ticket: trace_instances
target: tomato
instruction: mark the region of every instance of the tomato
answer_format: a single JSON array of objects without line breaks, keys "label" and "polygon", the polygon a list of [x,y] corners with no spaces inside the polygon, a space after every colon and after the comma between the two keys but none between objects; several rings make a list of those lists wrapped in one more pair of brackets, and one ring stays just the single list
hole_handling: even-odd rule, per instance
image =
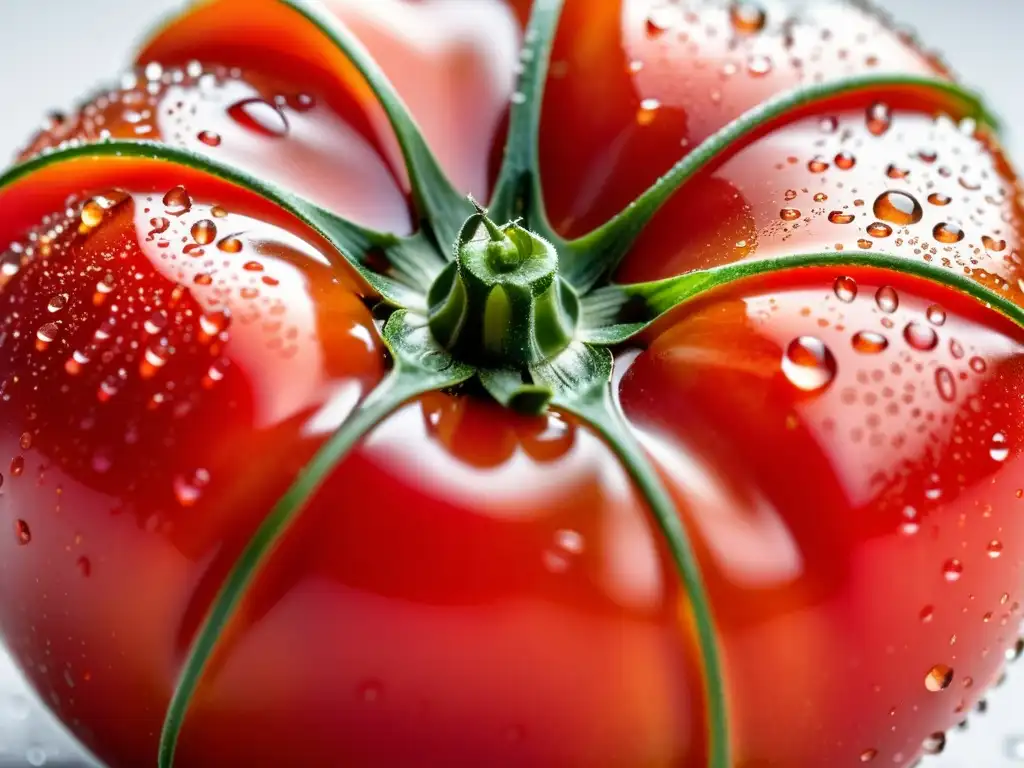
[{"label": "tomato", "polygon": [[[795,16],[773,4],[567,0],[554,35],[535,137],[517,117],[539,97],[516,79],[536,67],[548,1],[332,0],[319,10],[292,0],[210,0],[164,25],[141,50],[136,70],[36,136],[1,185],[0,260],[0,500],[10,528],[0,539],[0,630],[32,685],[82,743],[110,766],[335,765],[907,766],[942,743],[1018,651],[1024,539],[1024,285],[1016,179],[988,123],[938,60],[861,5],[821,5]],[[409,137],[422,136],[455,191],[495,202],[518,183],[504,147],[536,147],[534,195],[520,198],[522,219],[478,240],[444,241],[451,225],[492,223],[467,204],[447,223]],[[468,374],[426,374],[388,334],[403,294],[374,272],[417,292],[429,357]],[[530,289],[530,329],[558,318],[568,330],[551,355],[502,334],[520,326],[515,291]],[[359,58],[330,35],[339,18],[375,61],[414,119],[403,123]],[[322,460],[402,376],[421,377],[340,455]],[[613,238],[601,228],[620,219],[640,222],[597,282],[580,277]],[[564,353],[610,346],[613,376],[563,367]],[[641,196],[677,163],[689,169],[677,193],[650,207]],[[501,392],[527,384],[552,401],[523,411]],[[473,286],[472,243],[506,303]],[[442,339],[445,306],[458,299],[461,348]],[[544,252],[560,265],[531,283],[515,282]],[[623,284],[645,300],[600,313]],[[299,489],[293,519],[264,536]],[[604,406],[587,400],[592,373]]]}]

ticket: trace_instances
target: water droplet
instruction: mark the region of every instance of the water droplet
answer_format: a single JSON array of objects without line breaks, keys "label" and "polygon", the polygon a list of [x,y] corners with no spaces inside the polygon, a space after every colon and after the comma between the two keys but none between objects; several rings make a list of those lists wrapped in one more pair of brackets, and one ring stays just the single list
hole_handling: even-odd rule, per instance
[{"label": "water droplet", "polygon": [[24,470],[24,459],[21,455],[13,457],[10,466],[10,473],[12,477],[18,477],[22,475]]},{"label": "water droplet", "polygon": [[904,330],[904,337],[908,344],[915,349],[921,351],[930,351],[936,348],[938,344],[938,335],[932,327],[918,322],[909,322]]},{"label": "water droplet", "polygon": [[907,535],[914,535],[919,531],[920,525],[918,511],[913,507],[908,505],[902,511],[903,521],[900,527],[901,532]]},{"label": "water droplet", "polygon": [[184,187],[179,185],[173,188],[166,193],[163,198],[163,203],[167,212],[172,215],[179,216],[187,212],[191,209],[192,201],[187,191]]},{"label": "water droplet", "polygon": [[165,311],[161,310],[155,310],[144,323],[144,330],[149,334],[156,334],[163,330],[168,325],[168,317]]},{"label": "water droplet", "polygon": [[204,130],[198,133],[197,137],[200,142],[211,147],[218,147],[222,142],[222,137],[218,133],[208,130]]},{"label": "water droplet", "polygon": [[931,193],[928,197],[928,202],[934,205],[942,207],[946,206],[951,202],[951,198],[949,196],[939,193]]},{"label": "water droplet", "polygon": [[845,303],[850,303],[854,301],[858,294],[858,287],[856,282],[853,278],[845,276],[839,276],[834,283],[834,293],[839,300]]},{"label": "water droplet", "polygon": [[771,59],[763,55],[755,55],[748,58],[747,69],[750,74],[755,77],[761,77],[770,73],[772,69],[772,64]]},{"label": "water droplet", "polygon": [[730,19],[733,26],[737,31],[746,34],[757,33],[763,29],[766,23],[766,12],[757,4],[750,2],[734,2],[730,8]]},{"label": "water droplet", "polygon": [[950,244],[960,242],[964,237],[964,232],[958,225],[948,222],[941,222],[933,227],[933,235],[939,242]]},{"label": "water droplet", "polygon": [[894,313],[899,308],[899,298],[897,292],[890,286],[882,286],[876,293],[875,297],[876,303],[880,310],[888,314]]},{"label": "water droplet", "polygon": [[930,605],[926,605],[920,612],[919,617],[922,623],[929,623],[933,620],[934,616],[934,606]]},{"label": "water droplet", "polygon": [[985,234],[982,238],[982,242],[987,251],[994,252],[1002,252],[1006,247],[1006,241],[1001,239],[997,240]]},{"label": "water droplet", "polygon": [[284,115],[277,106],[261,98],[250,98],[236,103],[229,107],[227,111],[229,116],[240,125],[249,130],[262,135],[273,138],[280,138],[287,135],[289,128],[287,120]]},{"label": "water droplet", "polygon": [[941,326],[946,322],[947,316],[945,311],[940,305],[930,305],[926,312],[927,319],[934,325]]},{"label": "water droplet", "polygon": [[152,228],[150,232],[151,235],[160,234],[166,232],[170,226],[170,221],[164,217],[155,217],[150,219],[150,225]]},{"label": "water droplet", "polygon": [[944,751],[946,743],[946,735],[941,732],[934,732],[923,740],[922,745],[922,750],[928,754],[937,755]]},{"label": "water droplet", "polygon": [[81,221],[84,226],[90,228],[95,228],[103,221],[104,213],[104,209],[99,202],[94,199],[88,201],[83,207],[81,213]]},{"label": "water droplet", "polygon": [[193,224],[190,231],[193,238],[199,245],[207,245],[211,243],[215,240],[217,233],[216,225],[210,220],[204,219]]},{"label": "water droplet", "polygon": [[789,189],[785,191],[784,197],[786,201],[791,201],[795,199],[798,195],[797,190]]},{"label": "water droplet", "polygon": [[802,214],[798,209],[790,208],[783,208],[780,212],[780,218],[785,221],[794,221],[800,218]]},{"label": "water droplet", "polygon": [[234,236],[227,236],[217,243],[218,250],[228,253],[239,253],[243,248],[243,244],[241,240]]},{"label": "water droplet", "polygon": [[991,457],[994,461],[1001,462],[1005,461],[1009,456],[1010,451],[1007,438],[1005,434],[1001,432],[996,432],[992,438],[989,451]]},{"label": "water droplet", "polygon": [[989,558],[994,559],[998,559],[1002,553],[1004,548],[1002,542],[998,540],[991,540],[987,546],[986,549]]},{"label": "water droplet", "polygon": [[937,370],[935,376],[936,386],[940,396],[945,402],[954,402],[956,397],[956,388],[955,379],[952,373],[949,369],[942,367]]},{"label": "water droplet", "polygon": [[1024,638],[1018,638],[1014,645],[1007,649],[1005,656],[1008,661],[1014,662],[1020,659],[1024,654]]},{"label": "water droplet", "polygon": [[225,311],[223,312],[217,312],[205,313],[200,316],[199,321],[200,328],[205,335],[209,337],[213,337],[225,330],[230,326],[231,319],[229,313]]},{"label": "water droplet", "polygon": [[852,344],[855,351],[864,354],[877,354],[883,352],[889,345],[888,339],[880,333],[869,331],[859,331],[852,338]]},{"label": "water droplet", "polygon": [[952,682],[954,675],[954,670],[943,664],[937,664],[930,669],[925,678],[925,686],[928,691],[933,692],[938,692],[947,689]]},{"label": "water droplet", "polygon": [[583,537],[575,530],[561,529],[555,533],[554,546],[543,553],[543,560],[546,568],[553,573],[565,573],[571,566],[572,558],[578,556],[583,553],[585,545]]},{"label": "water droplet", "polygon": [[869,107],[867,111],[866,120],[867,127],[870,133],[876,136],[880,136],[886,133],[890,128],[892,119],[890,107],[882,102],[876,102]]},{"label": "water droplet", "polygon": [[906,226],[920,221],[923,215],[923,210],[917,200],[912,196],[906,193],[898,191],[887,191],[879,195],[875,202],[873,208],[876,217],[884,221],[901,226]]},{"label": "water droplet", "polygon": [[190,476],[178,475],[173,479],[173,490],[180,505],[184,507],[192,507],[200,498],[205,487],[209,484],[210,476],[206,469],[198,468]]},{"label": "water droplet", "polygon": [[642,126],[648,126],[653,122],[661,105],[660,100],[653,98],[648,98],[641,101],[637,113],[636,119],[638,124]]},{"label": "water droplet", "polygon": [[960,560],[954,558],[945,562],[943,566],[943,576],[947,582],[955,582],[959,580],[963,572],[963,566]]},{"label": "water droplet", "polygon": [[871,762],[876,758],[878,754],[878,749],[870,748],[863,751],[860,756],[860,761],[863,763]]},{"label": "water droplet", "polygon": [[790,343],[782,360],[782,370],[791,383],[799,389],[808,392],[820,391],[827,387],[834,379],[837,369],[837,365],[833,354],[825,344],[817,338],[809,336],[802,336],[795,339]]},{"label": "water droplet", "polygon": [[856,158],[851,153],[843,151],[837,154],[834,159],[835,165],[842,170],[849,170],[855,167],[856,163]]},{"label": "water droplet", "polygon": [[32,436],[30,432],[25,432],[20,436],[19,443],[22,450],[29,450],[32,445]]},{"label": "water droplet", "polygon": [[32,538],[31,531],[27,522],[21,519],[17,519],[14,523],[14,527],[17,541],[20,546],[24,546],[30,544]]},{"label": "water droplet", "polygon": [[824,193],[819,193],[814,194],[813,199],[816,202],[823,202],[828,200],[828,196]]},{"label": "water droplet", "polygon": [[860,239],[856,242],[858,243],[858,247],[866,250],[873,247],[873,241],[865,239]]},{"label": "water droplet", "polygon": [[874,222],[867,227],[867,232],[874,237],[879,238],[884,238],[889,237],[892,233],[892,228],[881,222]]},{"label": "water droplet", "polygon": [[36,337],[38,342],[45,346],[44,347],[56,339],[59,334],[59,328],[57,324],[52,322],[50,322],[41,326],[37,331]]},{"label": "water droplet", "polygon": [[892,164],[887,167],[886,174],[890,179],[905,179],[909,174],[909,170]]},{"label": "water droplet", "polygon": [[847,224],[851,223],[855,220],[855,216],[852,214],[847,214],[840,211],[831,211],[827,219],[832,223],[837,224]]},{"label": "water droplet", "polygon": [[808,162],[808,170],[814,173],[823,173],[829,168],[829,164],[825,159],[820,156],[816,156]]},{"label": "water droplet", "polygon": [[65,307],[67,302],[68,297],[67,294],[56,294],[51,297],[47,305],[47,310],[52,313],[56,313]]}]

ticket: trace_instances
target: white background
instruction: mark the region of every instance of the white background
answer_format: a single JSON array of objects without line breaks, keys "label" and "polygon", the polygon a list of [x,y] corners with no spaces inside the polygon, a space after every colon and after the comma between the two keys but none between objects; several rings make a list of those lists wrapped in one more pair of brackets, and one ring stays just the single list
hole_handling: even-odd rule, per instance
[{"label": "white background", "polygon": [[[161,15],[181,5],[181,0],[0,0],[0,163],[1,167],[31,132],[48,109],[69,107],[92,86],[118,73],[127,62],[132,45]],[[1024,161],[1024,102],[1021,84],[1024,77],[1024,0],[876,0],[902,21],[911,23],[928,45],[941,51],[966,83],[982,91],[991,107],[1002,119],[1012,155]],[[968,731],[950,733],[949,746],[941,757],[927,759],[922,768],[1007,768],[1024,765],[1024,663],[1010,674],[1010,682],[991,696],[988,715],[972,715]],[[27,697],[16,673],[0,652],[0,766],[83,765],[43,710]]]}]

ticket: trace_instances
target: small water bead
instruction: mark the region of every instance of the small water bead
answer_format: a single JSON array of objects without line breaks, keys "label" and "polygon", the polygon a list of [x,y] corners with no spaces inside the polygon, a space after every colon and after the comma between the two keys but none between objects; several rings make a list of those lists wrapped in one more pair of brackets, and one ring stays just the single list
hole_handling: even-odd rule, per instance
[{"label": "small water bead", "polygon": [[263,264],[257,261],[248,261],[242,266],[246,271],[257,272],[263,271],[264,267]]},{"label": "small water bead", "polygon": [[837,118],[833,116],[827,116],[829,117],[824,117],[820,120],[819,125],[820,130],[824,133],[830,134],[834,133],[838,130],[839,122]]},{"label": "small water bead", "polygon": [[211,208],[210,212],[214,218],[225,218],[228,214],[226,209],[219,205],[215,205]]},{"label": "small water bead", "polygon": [[659,100],[654,98],[647,98],[641,101],[637,114],[637,123],[642,126],[647,126],[653,123],[661,104]]},{"label": "small water bead", "polygon": [[211,243],[215,240],[217,233],[216,225],[210,220],[204,219],[195,223],[191,228],[190,233],[194,240],[200,245],[207,245]]},{"label": "small water bead", "polygon": [[851,223],[855,220],[855,216],[852,214],[843,213],[842,211],[831,211],[827,219],[832,223],[837,224],[847,224]]},{"label": "small water bead", "polygon": [[56,294],[51,297],[47,305],[47,310],[51,313],[55,313],[61,310],[66,306],[68,298],[67,294]]},{"label": "small water bead", "polygon": [[798,194],[796,190],[792,189],[788,189],[784,194],[784,199],[787,201],[791,201],[795,199]]},{"label": "small water bead", "polygon": [[277,106],[261,98],[249,98],[236,103],[229,107],[227,111],[229,116],[240,125],[253,132],[271,138],[280,138],[286,136],[289,130],[287,119]]},{"label": "small water bead", "polygon": [[901,532],[907,535],[914,535],[919,531],[920,527],[919,515],[916,509],[911,506],[906,506],[902,512],[903,520],[900,527]]},{"label": "small water bead", "polygon": [[243,244],[241,240],[234,236],[227,236],[217,243],[217,248],[223,252],[233,254],[241,252],[243,249]]},{"label": "small water bead", "polygon": [[50,322],[41,326],[37,331],[36,337],[38,342],[45,346],[55,340],[59,334],[59,328],[57,324],[52,322]]},{"label": "small water bead", "polygon": [[868,107],[866,118],[866,124],[870,133],[876,136],[884,135],[889,129],[891,125],[892,119],[891,111],[888,105],[881,102],[877,102]]},{"label": "small water bead", "polygon": [[1009,456],[1010,451],[1007,438],[1005,434],[1001,432],[997,432],[992,436],[989,452],[992,459],[998,462],[1004,462]]},{"label": "small water bead", "polygon": [[17,519],[14,523],[14,527],[17,543],[21,546],[25,546],[31,543],[32,537],[30,528],[27,522],[21,519]]},{"label": "small water bead", "polygon": [[929,623],[933,620],[934,616],[934,606],[930,605],[926,605],[919,613],[919,617],[922,623]]},{"label": "small water bead", "polygon": [[828,162],[820,156],[816,156],[808,162],[808,169],[810,172],[818,174],[823,173],[830,167]]},{"label": "small water bead", "polygon": [[873,207],[875,216],[884,221],[901,226],[905,226],[919,222],[923,216],[923,210],[919,202],[908,193],[890,190],[883,193],[876,198]]},{"label": "small water bead", "polygon": [[802,214],[800,210],[792,208],[785,208],[780,211],[780,218],[785,221],[794,221],[800,218]]},{"label": "small water bead", "polygon": [[886,173],[887,177],[893,179],[904,179],[909,175],[910,171],[904,168],[897,166],[894,164],[890,164],[887,168]]},{"label": "small water bead", "polygon": [[837,154],[834,159],[836,167],[842,170],[849,170],[855,167],[856,163],[856,158],[851,153],[843,151]]},{"label": "small water bead", "polygon": [[670,29],[677,20],[678,16],[674,9],[665,6],[661,6],[652,10],[646,19],[645,26],[648,36],[653,37],[658,37]]},{"label": "small water bead", "polygon": [[9,470],[12,477],[18,477],[22,475],[25,463],[23,457],[19,455],[13,458],[10,464]]},{"label": "small water bead", "polygon": [[1002,553],[1004,547],[1001,541],[997,540],[991,540],[985,549],[990,559],[998,559]]},{"label": "small water bead", "polygon": [[969,368],[976,373],[984,373],[987,369],[987,364],[983,358],[976,356],[969,361]]},{"label": "small water bead", "polygon": [[1006,247],[1006,241],[1001,239],[997,240],[985,234],[982,238],[982,242],[986,250],[993,252],[1002,252]]},{"label": "small water bead", "polygon": [[942,572],[946,581],[952,583],[959,580],[963,572],[963,564],[957,559],[953,558],[944,563]]},{"label": "small water bead", "polygon": [[946,735],[942,732],[934,732],[923,740],[922,744],[922,748],[925,753],[933,755],[941,754],[944,750],[946,745]]},{"label": "small water bead", "polygon": [[931,692],[938,692],[947,689],[950,685],[954,677],[954,670],[948,666],[943,664],[936,664],[927,673],[924,681],[926,689]]},{"label": "small water bead", "polygon": [[879,354],[889,347],[888,339],[882,334],[870,331],[859,331],[852,338],[852,345],[854,350],[862,354]]},{"label": "small water bead", "polygon": [[858,287],[856,282],[853,278],[846,276],[839,276],[834,283],[834,293],[839,300],[845,303],[850,303],[854,301],[858,294]]},{"label": "small water bead", "polygon": [[867,227],[867,233],[876,238],[888,238],[892,233],[892,228],[881,222],[874,222]]},{"label": "small water bead", "polygon": [[218,133],[208,130],[204,130],[198,133],[197,137],[200,142],[211,147],[218,147],[222,142],[222,137]]},{"label": "small water bead", "polygon": [[165,311],[161,310],[155,310],[146,320],[143,326],[145,331],[149,334],[157,334],[167,326],[169,319]]},{"label": "small water bead", "polygon": [[963,348],[961,344],[955,339],[951,339],[950,344],[950,354],[956,359],[962,359],[965,353]]},{"label": "small water bead", "polygon": [[170,221],[164,217],[155,217],[150,220],[150,225],[152,228],[149,234],[152,235],[161,234],[167,231],[170,226]]},{"label": "small water bead", "polygon": [[753,2],[734,2],[730,8],[730,20],[733,26],[739,33],[752,34],[762,31],[766,23],[767,15],[763,8]]},{"label": "small water bead", "polygon": [[860,755],[860,761],[863,763],[871,762],[876,758],[878,754],[878,749],[870,748],[863,751]]},{"label": "small water bead", "polygon": [[795,339],[789,344],[782,360],[782,370],[791,383],[800,390],[807,392],[816,392],[824,389],[832,383],[837,371],[837,363],[831,350],[819,339],[809,336],[802,336]]},{"label": "small water bead", "polygon": [[166,210],[169,214],[177,216],[182,215],[190,210],[192,205],[192,201],[190,196],[184,187],[179,185],[173,188],[166,193],[162,200]]},{"label": "small water bead", "polygon": [[938,305],[930,305],[926,311],[926,316],[929,322],[937,326],[942,326],[946,321],[947,315],[944,309]]},{"label": "small water bead", "polygon": [[873,241],[865,239],[859,239],[857,242],[859,248],[866,250],[873,248]]},{"label": "small water bead", "polygon": [[747,69],[750,74],[755,77],[763,77],[770,73],[773,65],[771,59],[763,55],[755,55],[750,57],[747,63]]},{"label": "small water bead", "polygon": [[1007,649],[1005,654],[1007,661],[1014,662],[1018,661],[1024,654],[1024,638],[1019,638],[1014,645]]},{"label": "small water bead", "polygon": [[882,286],[876,293],[875,298],[878,308],[882,311],[888,314],[894,313],[899,307],[899,297],[895,289],[890,286]]},{"label": "small water bead", "polygon": [[947,205],[951,202],[951,198],[949,196],[939,193],[931,193],[927,198],[929,203],[938,206],[943,207]]},{"label": "small water bead", "polygon": [[88,228],[95,228],[103,221],[104,213],[104,208],[95,200],[89,200],[83,207],[80,215],[82,224]]},{"label": "small water bead", "polygon": [[956,224],[949,222],[941,222],[933,227],[933,236],[940,242],[948,244],[957,243],[964,239],[964,233],[961,227]]},{"label": "small water bead", "polygon": [[187,508],[195,505],[210,482],[210,474],[206,469],[198,468],[190,476],[178,475],[173,479],[173,489],[177,500],[180,505]]},{"label": "small water bead", "polygon": [[823,202],[828,200],[828,196],[824,193],[818,192],[813,197],[814,202]]},{"label": "small water bead", "polygon": [[938,336],[935,330],[930,326],[915,321],[908,323],[904,330],[904,337],[908,344],[913,348],[920,351],[930,351],[935,349],[938,345]]}]

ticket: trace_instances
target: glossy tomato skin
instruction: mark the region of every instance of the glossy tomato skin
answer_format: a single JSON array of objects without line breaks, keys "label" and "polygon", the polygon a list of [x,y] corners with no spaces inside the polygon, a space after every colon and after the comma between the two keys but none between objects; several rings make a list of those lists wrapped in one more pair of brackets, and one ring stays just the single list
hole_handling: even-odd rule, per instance
[{"label": "glossy tomato skin", "polygon": [[[928,736],[959,721],[997,674],[1019,623],[1022,352],[1020,331],[950,289],[887,271],[834,267],[740,283],[675,313],[619,359],[616,392],[635,432],[673,493],[702,563],[722,652],[736,766],[910,764]],[[37,689],[82,740],[112,767],[152,764],[163,715],[189,645],[238,551],[314,450],[386,372],[387,359],[355,278],[329,268],[325,243],[250,193],[151,161],[111,160],[50,170],[0,195],[17,248],[3,255],[1,448],[12,456],[0,493],[13,529],[0,540],[0,628]],[[225,634],[195,698],[179,744],[179,765],[705,765],[708,750],[702,670],[688,602],[658,529],[609,448],[569,416],[520,417],[463,391],[418,397],[383,422],[337,468],[272,556]],[[724,3],[659,10],[657,2],[568,0],[552,66],[541,136],[545,194],[557,228],[578,235],[615,213],[669,165],[743,110],[798,83],[875,69],[943,73],[867,11],[818,7],[805,19],[751,16]],[[926,96],[886,92],[889,125],[876,134],[876,93],[829,104],[739,148],[669,203],[619,271],[621,280],[646,280],[724,263],[817,250],[862,249],[876,200],[894,184],[922,205],[921,220],[897,225],[877,248],[1013,286],[1018,272],[1013,176],[987,137],[934,122]],[[273,180],[360,222],[408,233],[414,226],[400,154],[372,94],[309,25],[274,4],[219,0],[168,26],[143,52],[137,79],[85,106],[79,116],[32,141],[28,155],[70,138],[148,138],[181,145]],[[528,4],[446,0],[373,4],[330,2],[383,64],[458,186],[484,197],[513,83],[519,32]],[[962,242],[922,244],[950,212],[968,230]],[[896,148],[919,151],[906,176]],[[874,52],[851,57],[866,34]],[[830,159],[823,173],[809,167],[819,153]],[[66,204],[56,189],[88,193]],[[855,148],[853,167],[835,158]]]}]

